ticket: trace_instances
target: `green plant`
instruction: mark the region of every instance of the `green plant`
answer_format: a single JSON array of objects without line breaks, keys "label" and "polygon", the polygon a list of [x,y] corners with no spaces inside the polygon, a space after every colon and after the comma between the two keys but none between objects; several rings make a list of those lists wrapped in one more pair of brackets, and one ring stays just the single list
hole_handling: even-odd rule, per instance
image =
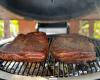
[{"label": "green plant", "polygon": [[100,39],[100,21],[95,21],[94,26],[94,38],[99,39]]},{"label": "green plant", "polygon": [[[88,21],[81,21],[80,25],[80,29],[79,33],[83,35],[88,36],[89,34],[89,25]],[[94,29],[93,38],[100,39],[100,21],[95,21],[94,24]]]},{"label": "green plant", "polygon": [[19,31],[19,27],[18,20],[10,20],[10,29],[11,35],[16,36],[17,35]]},{"label": "green plant", "polygon": [[2,20],[0,20],[0,40],[3,36],[4,38],[4,21]]}]

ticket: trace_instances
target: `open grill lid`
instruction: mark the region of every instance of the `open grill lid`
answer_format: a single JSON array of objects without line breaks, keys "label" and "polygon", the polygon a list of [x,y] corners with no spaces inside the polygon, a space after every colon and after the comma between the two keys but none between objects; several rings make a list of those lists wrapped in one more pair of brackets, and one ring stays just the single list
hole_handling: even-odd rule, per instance
[{"label": "open grill lid", "polygon": [[76,18],[84,15],[90,12],[96,8],[97,7],[97,3],[100,3],[100,1],[98,0],[1,0],[0,3],[4,5],[10,10],[21,15],[25,17],[32,18],[37,20],[46,21],[54,21],[67,20],[72,18]]}]

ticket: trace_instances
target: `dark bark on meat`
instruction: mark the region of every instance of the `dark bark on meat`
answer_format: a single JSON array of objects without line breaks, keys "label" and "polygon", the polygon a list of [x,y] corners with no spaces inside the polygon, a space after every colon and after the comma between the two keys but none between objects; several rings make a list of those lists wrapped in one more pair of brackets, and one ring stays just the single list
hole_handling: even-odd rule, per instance
[{"label": "dark bark on meat", "polygon": [[95,51],[94,46],[88,39],[87,37],[77,34],[72,34],[68,35],[62,35],[55,38],[54,39],[51,44],[51,49],[50,49],[53,56],[58,60],[63,61],[67,63],[78,63],[92,61],[96,59],[96,55]]},{"label": "dark bark on meat", "polygon": [[48,50],[48,39],[45,33],[39,32],[31,32],[33,33],[29,33],[25,35],[24,34],[20,34],[16,37],[14,41],[13,41],[9,44],[2,48],[2,50],[0,52],[0,58],[1,60],[5,60],[12,61],[12,60],[17,61],[21,61],[36,62],[40,62],[45,60],[47,56]]}]

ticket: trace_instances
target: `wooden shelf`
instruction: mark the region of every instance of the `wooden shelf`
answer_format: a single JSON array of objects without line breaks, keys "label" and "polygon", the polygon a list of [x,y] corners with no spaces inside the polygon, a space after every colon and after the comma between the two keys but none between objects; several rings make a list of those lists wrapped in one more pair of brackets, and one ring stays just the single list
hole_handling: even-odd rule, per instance
[{"label": "wooden shelf", "polygon": [[0,4],[0,19],[24,19],[24,17],[18,15],[13,13],[2,6]]}]

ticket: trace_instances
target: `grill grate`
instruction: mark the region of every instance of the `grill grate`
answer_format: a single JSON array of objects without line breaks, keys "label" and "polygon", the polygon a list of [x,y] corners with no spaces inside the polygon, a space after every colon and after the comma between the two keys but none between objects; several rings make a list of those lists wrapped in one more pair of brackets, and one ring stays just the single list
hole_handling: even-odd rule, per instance
[{"label": "grill grate", "polygon": [[[85,75],[91,73],[99,72],[100,70],[100,41],[94,40],[89,40],[93,42],[96,47],[95,49],[96,51],[97,59],[95,61],[86,63],[87,64],[65,64],[64,62],[60,62],[56,61],[54,58],[53,59],[51,55],[50,57],[50,53],[47,60],[43,62],[39,63],[35,63],[21,62],[2,61],[2,64],[0,66],[0,70],[13,74],[23,75],[28,76],[47,76],[62,77],[67,77],[76,76]],[[50,44],[52,40],[50,38]]]}]

